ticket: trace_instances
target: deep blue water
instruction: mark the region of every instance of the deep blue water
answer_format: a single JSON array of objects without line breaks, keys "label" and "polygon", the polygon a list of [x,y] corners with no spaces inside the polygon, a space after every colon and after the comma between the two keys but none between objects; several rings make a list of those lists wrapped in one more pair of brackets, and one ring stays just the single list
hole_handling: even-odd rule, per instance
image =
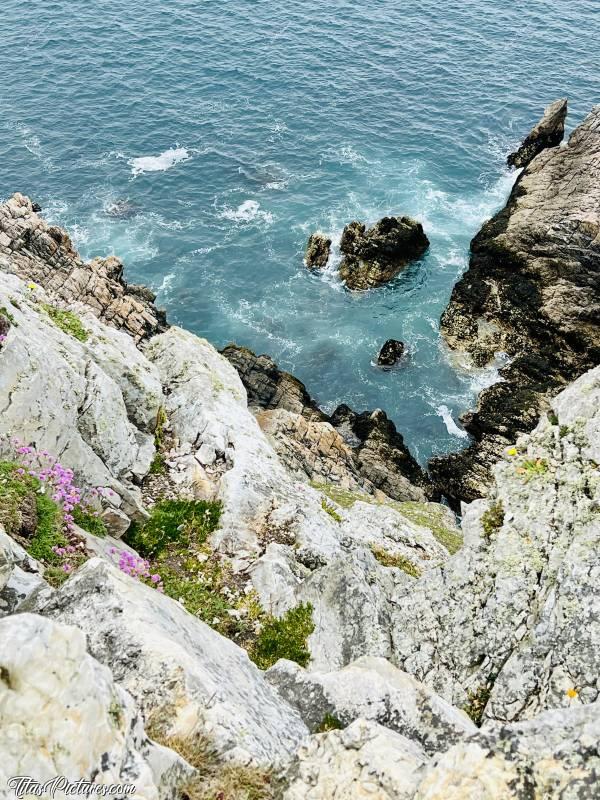
[{"label": "deep blue water", "polygon": [[[349,1],[197,0],[5,0],[0,17],[0,197],[21,190],[40,202],[47,217],[68,228],[85,257],[115,253],[125,260],[128,279],[155,287],[171,318],[220,346],[232,340],[269,354],[300,377],[326,409],[344,401],[357,408],[386,408],[419,458],[463,446],[465,440],[447,430],[442,405],[457,419],[492,375],[469,372],[452,363],[438,337],[438,321],[453,285],[467,265],[469,239],[506,198],[513,179],[504,169],[505,155],[538,118],[545,104],[563,95],[570,97],[570,128],[599,100],[600,50],[597,45],[598,0],[531,0],[526,4],[510,0],[381,0],[373,5]],[[333,271],[321,277],[308,274],[301,259],[308,234],[318,227],[338,237],[344,224],[355,218],[370,222],[386,214],[411,214],[421,220],[432,243],[428,255],[385,288],[354,295],[340,287]],[[385,373],[371,365],[379,346],[388,336],[405,340],[411,356],[403,368]],[[106,215],[111,203],[126,198],[139,212],[125,221]]]}]

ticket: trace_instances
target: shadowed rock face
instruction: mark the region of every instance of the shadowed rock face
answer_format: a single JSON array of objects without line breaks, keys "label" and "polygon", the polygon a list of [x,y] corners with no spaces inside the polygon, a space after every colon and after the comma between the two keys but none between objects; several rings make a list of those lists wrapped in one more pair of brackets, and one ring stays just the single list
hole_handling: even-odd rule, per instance
[{"label": "shadowed rock face", "polygon": [[567,113],[567,99],[559,99],[548,106],[540,120],[534,127],[517,150],[509,155],[507,159],[508,166],[519,168],[527,166],[536,155],[545,149],[559,145],[564,135],[564,125]]},{"label": "shadowed rock face", "polygon": [[340,244],[340,249],[344,257],[340,267],[340,276],[349,289],[362,290],[376,287],[394,278],[408,262],[420,258],[429,246],[429,242],[420,223],[408,217],[385,217],[367,230],[363,223],[354,221],[345,227]]},{"label": "shadowed rock face", "polygon": [[553,396],[566,384],[600,362],[600,106],[596,107],[569,138],[568,146],[541,151],[518,178],[505,207],[481,229],[472,242],[470,267],[455,287],[441,321],[441,332],[451,348],[467,351],[478,365],[490,362],[496,352],[504,351],[513,359],[501,372],[503,381],[481,392],[476,411],[468,413],[462,422],[476,441],[467,451],[431,460],[431,474],[443,492],[455,500],[471,500],[486,493],[490,466],[519,432],[530,431],[549,396]]},{"label": "shadowed rock face", "polygon": [[309,269],[320,269],[326,266],[330,254],[331,240],[320,232],[315,232],[309,238],[305,254],[305,260],[306,264]]}]

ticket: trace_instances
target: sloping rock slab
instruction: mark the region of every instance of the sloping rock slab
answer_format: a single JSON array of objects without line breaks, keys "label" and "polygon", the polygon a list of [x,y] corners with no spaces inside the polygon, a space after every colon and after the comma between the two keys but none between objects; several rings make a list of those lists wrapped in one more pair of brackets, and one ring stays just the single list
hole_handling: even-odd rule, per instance
[{"label": "sloping rock slab", "polygon": [[[115,683],[109,670],[86,652],[85,636],[80,630],[33,614],[20,614],[0,620],[0,791],[3,797],[19,797],[17,787],[9,785],[9,779],[19,776],[27,776],[42,784],[62,775],[72,782],[82,779],[99,785],[134,784],[135,792],[126,796],[146,800],[165,800],[175,797],[179,786],[193,769],[174,752],[153,743],[145,734],[141,717],[130,695]],[[66,797],[59,784],[56,797]],[[10,787],[16,792],[3,793]]]},{"label": "sloping rock slab", "polygon": [[208,736],[219,754],[238,760],[271,763],[288,758],[308,731],[296,712],[282,700],[243,650],[188,613],[175,601],[125,575],[104,561],[94,557],[61,587],[42,610],[43,614],[78,627],[87,635],[89,653],[111,668],[116,679],[132,694],[146,714],[159,719],[170,735],[188,736],[196,732]]}]

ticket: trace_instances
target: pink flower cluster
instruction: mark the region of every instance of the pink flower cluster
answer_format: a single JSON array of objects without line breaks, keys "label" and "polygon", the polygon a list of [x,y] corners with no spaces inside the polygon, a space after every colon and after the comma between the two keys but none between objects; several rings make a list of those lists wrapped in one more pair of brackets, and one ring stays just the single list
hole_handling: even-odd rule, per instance
[{"label": "pink flower cluster", "polygon": [[78,540],[76,544],[71,543],[66,546],[61,546],[55,545],[52,549],[53,552],[62,559],[61,569],[66,573],[69,574],[81,563],[81,557],[85,555],[85,546],[83,541]]},{"label": "pink flower cluster", "polygon": [[73,511],[75,507],[82,505],[82,491],[73,484],[74,474],[72,470],[64,467],[52,456],[46,450],[36,451],[33,447],[14,440],[16,454],[23,466],[17,470],[17,474],[22,475],[26,474],[37,479],[44,485],[49,487],[52,492],[51,498],[62,507],[65,533],[72,532],[74,526]]},{"label": "pink flower cluster", "polygon": [[152,574],[150,571],[150,565],[148,561],[139,557],[124,549],[120,551],[113,547],[109,552],[113,555],[118,554],[118,563],[119,569],[128,575],[156,588],[159,592],[163,592],[164,588],[161,576],[157,573]]},{"label": "pink flower cluster", "polygon": [[0,334],[0,344],[1,344],[7,339],[7,335],[5,334]]}]

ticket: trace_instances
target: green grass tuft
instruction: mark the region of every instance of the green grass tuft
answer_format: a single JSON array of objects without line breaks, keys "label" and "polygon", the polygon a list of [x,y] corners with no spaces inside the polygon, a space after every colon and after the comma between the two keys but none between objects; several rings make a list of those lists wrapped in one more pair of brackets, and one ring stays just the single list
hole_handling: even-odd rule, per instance
[{"label": "green grass tuft", "polygon": [[51,305],[43,303],[41,306],[48,315],[55,325],[65,333],[84,343],[89,337],[89,333],[84,327],[80,319],[73,313],[69,311],[59,309]]},{"label": "green grass tuft", "polygon": [[496,501],[485,511],[481,518],[482,527],[485,534],[488,539],[492,537],[495,533],[499,531],[504,522],[504,511],[502,503],[500,501]]},{"label": "green grass tuft", "polygon": [[76,506],[72,512],[75,524],[92,535],[102,538],[107,535],[107,531],[106,526],[103,520],[92,512],[83,510],[80,506]]},{"label": "green grass tuft", "polygon": [[371,550],[377,561],[384,567],[392,567],[400,569],[412,577],[417,578],[421,577],[421,570],[408,559],[401,555],[393,554],[376,545],[372,545]]},{"label": "green grass tuft", "polygon": [[193,542],[201,545],[218,526],[222,508],[221,503],[195,500],[180,500],[160,500],[153,508],[149,519],[142,524],[134,523],[127,532],[124,538],[127,543],[145,557],[153,558],[158,556],[172,543],[177,543],[181,548]]},{"label": "green grass tuft", "polygon": [[315,733],[323,733],[328,732],[334,730],[341,730],[345,727],[338,718],[328,713],[327,713],[317,728]]},{"label": "green grass tuft", "polygon": [[265,670],[282,658],[293,661],[304,667],[308,665],[310,658],[310,652],[307,645],[307,640],[315,628],[312,616],[313,607],[309,604],[302,604],[291,609],[281,618],[270,618],[266,620],[256,640],[250,650],[249,655],[259,668]]},{"label": "green grass tuft", "polygon": [[328,503],[326,498],[322,496],[321,501],[321,506],[325,512],[337,522],[340,523],[342,522],[342,517],[338,514],[333,506]]}]

